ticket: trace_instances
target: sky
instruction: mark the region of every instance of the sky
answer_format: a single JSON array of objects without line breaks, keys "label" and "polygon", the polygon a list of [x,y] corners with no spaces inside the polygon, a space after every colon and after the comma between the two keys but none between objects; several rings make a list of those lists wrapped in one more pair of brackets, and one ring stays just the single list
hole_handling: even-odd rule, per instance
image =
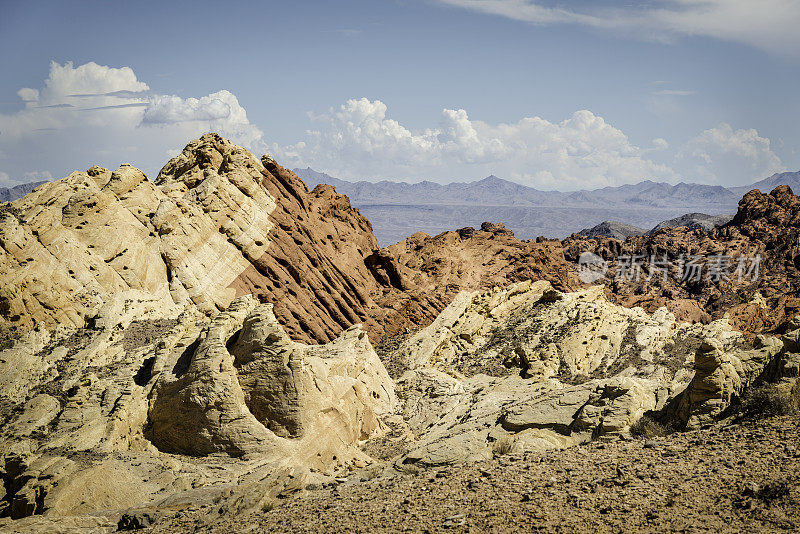
[{"label": "sky", "polygon": [[778,172],[800,168],[800,0],[652,0],[644,2],[601,0],[454,0],[193,2],[0,1],[0,187],[41,179],[56,179],[97,164],[113,169],[122,163],[132,163],[154,179],[161,167],[191,140],[213,130],[258,154],[269,153],[286,167],[310,167],[346,180],[473,181],[492,174],[539,189],[590,189],[648,180],[743,186]]}]

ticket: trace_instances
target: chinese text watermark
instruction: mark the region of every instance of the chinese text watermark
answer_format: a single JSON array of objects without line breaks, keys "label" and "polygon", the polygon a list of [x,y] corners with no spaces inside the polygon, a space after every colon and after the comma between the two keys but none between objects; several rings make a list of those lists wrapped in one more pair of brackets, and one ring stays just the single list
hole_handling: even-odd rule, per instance
[{"label": "chinese text watermark", "polygon": [[705,279],[714,283],[729,281],[754,281],[758,279],[762,259],[761,255],[736,257],[720,254],[711,256],[691,255],[682,254],[676,258],[671,259],[664,255],[619,255],[612,264],[595,254],[588,252],[583,252],[578,259],[578,277],[585,283],[589,284],[604,278],[610,269],[616,280],[634,281],[660,279],[665,282],[670,278],[687,282],[699,282]]}]

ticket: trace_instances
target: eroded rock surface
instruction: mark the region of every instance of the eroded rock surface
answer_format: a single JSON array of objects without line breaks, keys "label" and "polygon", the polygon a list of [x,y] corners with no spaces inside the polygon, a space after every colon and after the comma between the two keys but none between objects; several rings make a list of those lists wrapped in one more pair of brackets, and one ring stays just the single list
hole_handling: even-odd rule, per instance
[{"label": "eroded rock surface", "polygon": [[81,327],[90,323],[103,303],[120,291],[138,290],[160,300],[165,306],[189,304],[208,316],[224,309],[238,296],[251,294],[274,305],[274,313],[292,340],[308,343],[326,343],[354,324],[363,324],[373,341],[431,321],[461,289],[482,289],[530,278],[552,280],[558,287],[573,287],[577,283],[556,242],[522,242],[501,224],[488,223],[468,236],[451,231],[434,238],[422,234],[380,251],[369,222],[329,185],[319,185],[311,192],[299,178],[266,155],[258,160],[250,153],[213,133],[189,143],[181,153],[167,163],[153,182],[131,165],[122,165],[114,172],[96,166],[42,186],[0,213],[0,326],[26,331],[39,324],[50,330],[57,325]]},{"label": "eroded rock surface", "polygon": [[[358,447],[359,442],[384,433],[382,418],[396,411],[397,400],[392,382],[360,326],[350,328],[328,345],[310,346],[291,341],[279,325],[270,304],[261,304],[251,296],[241,297],[210,321],[193,306],[160,308],[161,302],[138,292],[122,293],[101,309],[94,329],[63,329],[52,334],[31,335],[0,355],[0,376],[25,385],[0,389],[3,423],[0,432],[0,469],[5,493],[0,500],[0,514],[18,518],[41,514],[50,517],[72,516],[105,510],[112,516],[134,506],[163,510],[184,503],[223,500],[231,506],[252,506],[285,488],[290,479],[320,484],[338,472],[372,461]],[[20,360],[39,362],[37,367],[20,368]],[[148,321],[153,330],[147,335],[143,323]],[[258,492],[242,500],[244,492]]]},{"label": "eroded rock surface", "polygon": [[[273,506],[276,500],[316,487],[336,485],[354,471],[363,477],[482,460],[509,453],[535,453],[624,436],[644,415],[681,429],[705,428],[722,418],[754,386],[769,381],[800,397],[800,323],[794,316],[800,200],[786,188],[746,195],[733,222],[709,232],[673,228],[621,242],[614,240],[520,241],[502,224],[486,223],[433,237],[421,233],[379,250],[368,221],[329,185],[312,190],[266,155],[261,160],[212,133],[191,143],[151,181],[128,164],[113,172],[97,167],[44,186],[0,211],[0,317],[0,515],[30,529],[97,529],[156,522],[160,516],[200,506],[211,510],[210,519]],[[763,277],[751,283],[614,282],[586,288],[577,277],[573,257],[586,246],[610,260],[644,247],[650,254],[764,255]],[[398,334],[381,347],[382,362],[370,342]]]},{"label": "eroded rock surface", "polygon": [[191,143],[164,167],[154,183],[136,168],[125,164],[113,172],[97,167],[45,185],[13,204],[16,213],[5,212],[0,223],[0,315],[20,327],[67,325],[82,327],[113,294],[132,289],[142,291],[168,304],[190,305],[207,314],[226,308],[237,296],[253,293],[275,304],[277,315],[291,336],[302,341],[329,341],[350,325],[369,321],[367,312],[373,305],[368,295],[376,285],[363,259],[378,247],[368,222],[329,186],[310,192],[298,178],[266,156],[262,162],[243,149],[211,133]]},{"label": "eroded rock surface", "polygon": [[794,361],[794,356],[785,357],[797,348],[772,337],[759,336],[753,344],[724,319],[706,325],[675,322],[675,317],[663,307],[651,315],[640,308],[625,308],[608,301],[601,286],[566,294],[553,289],[548,282],[526,282],[484,293],[463,293],[430,325],[408,339],[397,351],[408,369],[398,382],[408,423],[418,439],[400,462],[404,464],[441,465],[488,458],[499,452],[541,451],[624,434],[645,414],[660,415],[681,428],[694,428],[712,423],[758,379],[763,377],[779,361]]},{"label": "eroded rock surface", "polygon": [[[649,235],[632,237],[624,241],[606,238],[586,239],[576,235],[563,241],[565,258],[576,263],[583,252],[592,252],[606,259],[612,266],[600,282],[607,287],[609,295],[615,302],[627,306],[640,306],[651,312],[665,305],[680,321],[707,322],[728,316],[734,327],[745,332],[784,332],[787,322],[800,312],[800,197],[794,195],[788,186],[779,186],[769,193],[752,190],[741,199],[737,214],[729,223],[706,232],[700,229],[680,228],[664,228]],[[628,277],[619,277],[620,270],[615,263],[622,258],[625,263],[636,255],[646,267],[638,275],[630,270]],[[702,267],[702,276],[684,276],[683,265],[694,258]],[[670,266],[667,278],[659,271],[650,272],[647,267],[652,257]],[[710,278],[708,268],[719,264],[728,274],[723,277]],[[759,258],[754,269],[754,258]]]}]

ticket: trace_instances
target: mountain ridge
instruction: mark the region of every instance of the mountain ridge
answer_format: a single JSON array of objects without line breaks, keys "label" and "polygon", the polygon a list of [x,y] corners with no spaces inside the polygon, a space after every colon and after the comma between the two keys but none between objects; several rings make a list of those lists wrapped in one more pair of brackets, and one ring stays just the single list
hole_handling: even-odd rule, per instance
[{"label": "mountain ridge", "polygon": [[740,198],[754,188],[768,193],[778,185],[789,185],[794,190],[800,190],[800,173],[781,173],[747,186],[735,188],[682,182],[675,184],[647,180],[634,184],[568,192],[538,190],[491,175],[481,180],[440,184],[428,181],[416,183],[382,181],[377,183],[364,181],[350,182],[307,168],[294,170],[311,188],[322,183],[333,185],[339,193],[347,195],[352,203],[370,220],[379,243],[384,246],[397,242],[419,230],[434,235],[451,229],[468,226],[477,227],[484,221],[503,221],[520,239],[533,239],[540,236],[562,239],[607,221],[617,221],[643,229],[652,228],[663,222],[692,213],[701,213],[713,216],[730,216],[736,212]]},{"label": "mountain ridge", "polygon": [[0,188],[0,202],[9,202],[23,197],[33,191],[37,187],[48,182],[45,181],[37,181],[17,185],[7,188],[6,187]]},{"label": "mountain ridge", "polygon": [[[735,207],[742,195],[754,188],[768,192],[781,184],[800,190],[800,171],[775,174],[746,186],[729,187],[689,182],[670,183],[645,180],[632,184],[574,191],[541,190],[501,178],[493,174],[479,180],[441,184],[427,180],[413,183],[387,180],[372,182],[364,180],[352,182],[307,168],[292,170],[312,188],[321,182],[344,189],[339,192],[348,196],[352,202],[367,201],[388,204],[398,200],[393,196],[400,192],[468,193],[462,197],[448,198],[434,197],[425,199],[424,204],[435,204],[440,201],[446,204],[463,205],[473,201],[482,205],[516,205],[529,204],[533,206],[545,205],[540,203],[557,203],[561,206],[571,202],[577,207],[593,202],[602,201],[614,204],[637,203],[658,207],[667,205],[666,199],[681,199],[685,201],[703,199],[698,204],[712,203]],[[507,192],[516,195],[523,195],[523,198],[502,197],[489,200],[492,204],[487,204],[487,199],[468,194],[474,190],[486,192],[487,188],[495,193]],[[402,204],[408,204],[407,199],[400,199]]]}]

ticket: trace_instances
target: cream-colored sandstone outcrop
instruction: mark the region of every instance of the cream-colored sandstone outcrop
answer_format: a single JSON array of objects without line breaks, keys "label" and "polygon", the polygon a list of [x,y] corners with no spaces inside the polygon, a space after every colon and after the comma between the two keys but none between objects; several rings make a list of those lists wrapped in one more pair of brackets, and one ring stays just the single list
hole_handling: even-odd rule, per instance
[{"label": "cream-colored sandstone outcrop", "polygon": [[785,351],[779,339],[759,337],[754,348],[723,319],[704,326],[679,323],[663,308],[651,315],[638,308],[624,308],[608,302],[600,286],[571,293],[558,293],[546,282],[524,282],[483,294],[462,292],[436,320],[406,341],[397,352],[409,369],[399,381],[406,419],[418,439],[401,463],[446,464],[485,458],[499,451],[544,450],[626,433],[645,413],[664,413],[672,417],[677,425],[691,428],[712,422]]},{"label": "cream-colored sandstone outcrop", "polygon": [[90,323],[101,306],[117,293],[136,289],[168,305],[190,306],[210,316],[225,308],[238,296],[253,294],[274,305],[276,315],[293,339],[305,342],[328,342],[353,324],[364,323],[381,332],[373,317],[379,315],[371,295],[378,285],[365,260],[378,246],[368,221],[330,186],[320,186],[310,192],[302,181],[266,155],[259,161],[248,151],[212,133],[188,144],[182,153],[168,162],[153,182],[131,165],[123,165],[113,172],[97,166],[45,185],[0,211],[0,321],[25,332],[38,324],[50,330],[59,324],[80,327]]},{"label": "cream-colored sandstone outcrop", "polygon": [[270,305],[260,305],[251,297],[241,297],[225,312],[219,315],[188,345],[191,355],[187,358],[187,338],[182,338],[174,347],[166,346],[157,352],[153,370],[157,377],[150,396],[148,437],[160,450],[197,456],[223,451],[235,457],[255,452],[276,457],[282,456],[323,470],[334,458],[343,456],[348,448],[380,431],[379,417],[392,412],[397,403],[392,382],[362,330],[356,326],[342,333],[338,339],[325,346],[312,347],[292,342],[277,322]]},{"label": "cream-colored sandstone outcrop", "polygon": [[[393,383],[360,327],[350,328],[327,346],[309,346],[292,342],[278,324],[270,306],[248,296],[238,299],[210,322],[194,308],[162,308],[161,302],[138,292],[121,293],[100,310],[93,330],[67,330],[51,335],[32,336],[0,354],[0,373],[8,382],[0,392],[0,403],[18,408],[3,411],[4,421],[0,435],[0,471],[6,490],[0,501],[0,512],[17,519],[39,513],[54,517],[153,505],[167,499],[186,503],[226,497],[229,502],[241,502],[241,488],[256,485],[264,499],[286,485],[288,475],[317,483],[345,468],[365,465],[371,460],[358,447],[359,442],[383,433],[382,417],[397,410]],[[20,360],[39,363],[21,368]]]},{"label": "cream-colored sandstone outcrop", "polygon": [[[7,212],[0,226],[0,259],[2,278],[2,299],[8,309],[4,315],[18,320],[23,327],[38,323],[48,327],[58,324],[80,327],[114,294],[131,289],[141,291],[170,304],[193,304],[205,312],[227,307],[236,295],[230,285],[238,275],[249,267],[246,257],[264,249],[267,243],[256,244],[270,229],[268,216],[275,206],[274,200],[258,185],[257,176],[236,171],[220,176],[215,169],[207,168],[192,190],[181,183],[165,182],[161,187],[148,180],[142,172],[127,164],[112,172],[96,167],[43,186],[13,204],[21,217]],[[262,165],[246,151],[225,145],[233,162],[259,170]]]}]

